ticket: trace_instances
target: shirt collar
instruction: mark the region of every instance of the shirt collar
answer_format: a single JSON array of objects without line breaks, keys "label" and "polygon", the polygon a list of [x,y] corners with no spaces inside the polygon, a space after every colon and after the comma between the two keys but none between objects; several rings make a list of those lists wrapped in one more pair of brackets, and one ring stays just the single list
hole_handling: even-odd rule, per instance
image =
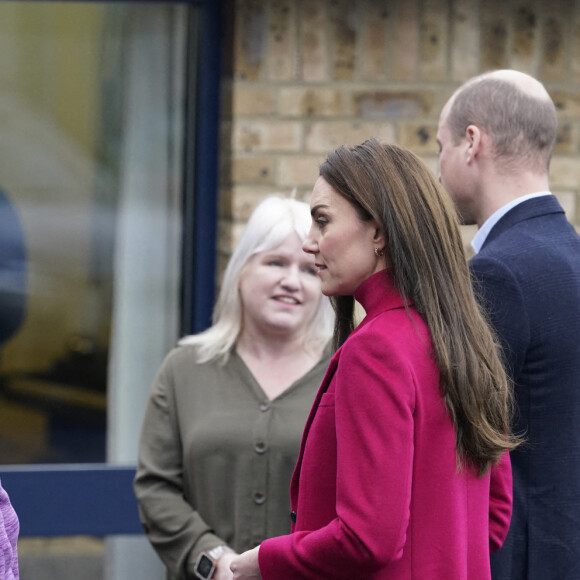
[{"label": "shirt collar", "polygon": [[530,199],[543,196],[551,195],[551,192],[547,191],[541,191],[516,198],[493,213],[483,224],[478,230],[471,242],[471,245],[476,254],[480,251],[488,236],[492,229],[503,216],[516,206]]}]

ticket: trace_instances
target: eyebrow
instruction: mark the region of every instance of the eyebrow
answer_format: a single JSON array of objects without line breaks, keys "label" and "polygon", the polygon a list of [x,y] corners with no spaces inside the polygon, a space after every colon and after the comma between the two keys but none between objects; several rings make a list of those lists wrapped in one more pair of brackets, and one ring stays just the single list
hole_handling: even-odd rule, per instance
[{"label": "eyebrow", "polygon": [[263,253],[263,257],[272,258],[281,258],[285,257],[285,255],[277,251],[264,251]]},{"label": "eyebrow", "polygon": [[326,208],[330,207],[326,204],[318,204],[312,208],[310,212],[312,217],[313,216],[314,216],[317,211],[321,208]]}]

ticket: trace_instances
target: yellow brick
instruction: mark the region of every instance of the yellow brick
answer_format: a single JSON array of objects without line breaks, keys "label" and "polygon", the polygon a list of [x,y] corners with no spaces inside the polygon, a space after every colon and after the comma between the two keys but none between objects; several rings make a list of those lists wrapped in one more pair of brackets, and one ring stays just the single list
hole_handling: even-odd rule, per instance
[{"label": "yellow brick", "polygon": [[569,37],[566,33],[568,29],[569,21],[569,0],[551,0],[548,14],[545,15],[543,23],[542,45],[542,80],[545,82],[554,82],[566,80],[567,70],[566,63],[569,43]]},{"label": "yellow brick", "polygon": [[488,70],[508,68],[508,51],[507,46],[509,30],[508,29],[508,4],[503,0],[488,0],[482,3],[480,9],[482,13],[481,21],[482,21],[481,39],[482,53],[482,62],[483,70]]},{"label": "yellow brick", "polygon": [[559,122],[557,138],[554,150],[555,154],[572,153],[576,150],[575,137],[576,132],[575,127],[571,122],[565,121],[567,122]]},{"label": "yellow brick", "polygon": [[575,222],[577,217],[576,211],[577,201],[577,194],[572,191],[553,191],[562,206],[565,212],[567,217],[570,221]]},{"label": "yellow brick", "polygon": [[334,116],[343,115],[348,112],[344,103],[345,100],[343,95],[344,91],[336,89],[293,87],[280,89],[279,106],[280,114],[284,116],[309,117],[324,116]]},{"label": "yellow brick", "polygon": [[332,149],[342,144],[351,145],[357,145],[369,138],[374,137],[386,142],[395,142],[395,130],[393,124],[382,122],[361,122],[337,121],[335,122],[319,122],[310,124],[307,128],[305,138],[306,150],[310,152],[317,152],[326,154]]},{"label": "yellow brick", "polygon": [[259,199],[272,191],[298,189],[298,195],[308,200],[320,163],[331,149],[343,143],[355,145],[372,136],[406,146],[418,153],[437,176],[438,168],[434,131],[440,108],[455,87],[468,77],[493,68],[514,68],[528,72],[546,82],[559,109],[559,132],[551,169],[551,181],[570,218],[580,223],[580,165],[577,158],[580,122],[580,1],[558,0],[543,3],[536,0],[354,0],[233,0],[233,13],[227,15],[233,25],[233,76],[226,66],[223,83],[221,186],[231,186],[234,191],[222,194],[220,218],[239,227]]},{"label": "yellow brick", "polygon": [[236,78],[248,80],[259,80],[263,63],[263,55],[265,48],[265,20],[263,3],[259,0],[234,0],[234,22],[233,71]]},{"label": "yellow brick", "polygon": [[439,111],[435,109],[435,95],[433,91],[393,90],[376,90],[372,91],[354,91],[352,96],[355,115],[363,118],[372,119],[415,118],[419,116],[438,115]]},{"label": "yellow brick", "polygon": [[[219,220],[217,230],[217,245],[219,254],[225,258],[230,253],[233,248],[232,239],[232,222],[229,220]],[[225,269],[226,264],[224,260],[219,268]]]},{"label": "yellow brick", "polygon": [[232,160],[232,182],[242,184],[252,183],[265,184],[273,184],[274,180],[274,161],[272,157],[237,157]]},{"label": "yellow brick", "polygon": [[572,24],[571,29],[570,56],[570,66],[571,68],[570,81],[576,83],[580,82],[580,9],[577,2],[576,4],[576,8],[573,14],[569,15]]},{"label": "yellow brick", "polygon": [[312,188],[318,176],[318,167],[325,157],[320,155],[304,156],[285,156],[280,158],[278,162],[278,182],[281,186],[288,187],[307,187]]},{"label": "yellow brick", "polygon": [[356,4],[350,0],[334,0],[330,2],[329,13],[329,20],[327,25],[331,35],[332,49],[331,56],[332,78],[336,80],[348,81],[354,79],[356,62],[356,48],[357,32],[355,24],[357,20],[356,15]]},{"label": "yellow brick", "polygon": [[550,180],[552,188],[557,189],[573,189],[577,190],[580,186],[580,166],[577,157],[566,157],[557,155],[552,158],[550,166]]},{"label": "yellow brick", "polygon": [[361,78],[373,81],[384,80],[386,77],[387,64],[386,57],[386,52],[389,17],[389,4],[387,0],[360,0],[359,9],[362,13],[362,26],[361,43],[363,44],[364,56],[361,63]]},{"label": "yellow brick", "polygon": [[423,123],[421,124],[406,124],[401,127],[399,135],[399,141],[400,145],[410,149],[418,155],[433,154],[437,154],[438,148],[436,140],[437,128],[436,124]]},{"label": "yellow brick", "polygon": [[218,209],[217,207],[219,219],[224,220],[231,220],[232,216],[232,189],[230,185],[219,188],[218,198],[219,196]]},{"label": "yellow brick", "polygon": [[310,0],[298,0],[299,6],[299,19],[302,35],[298,50],[298,68],[297,72],[298,78],[308,81],[322,81],[328,78],[327,66],[328,62],[328,54],[326,50],[327,32],[328,27],[324,2],[314,2]]},{"label": "yellow brick", "polygon": [[285,190],[279,187],[253,186],[238,185],[234,187],[232,194],[232,216],[233,220],[243,222],[247,221],[250,215],[257,205],[267,196],[274,193],[280,193],[281,195],[288,196],[291,194],[291,189],[287,188]]},{"label": "yellow brick", "polygon": [[575,118],[580,117],[580,95],[575,89],[572,91],[550,91],[550,94],[556,106],[560,118]]},{"label": "yellow brick", "polygon": [[255,152],[278,151],[296,151],[300,148],[301,126],[299,122],[278,120],[266,121],[259,120],[251,121],[240,120],[234,122],[232,143],[235,151]]},{"label": "yellow brick", "polygon": [[274,113],[276,108],[275,90],[270,88],[257,88],[249,86],[240,86],[239,83],[233,86],[232,97],[232,108],[234,116],[243,115],[266,115]]},{"label": "yellow brick", "polygon": [[269,0],[266,4],[269,17],[267,39],[266,64],[269,80],[290,80],[294,78],[295,72],[295,61],[294,57],[296,48],[296,27],[295,2],[288,0]]},{"label": "yellow brick", "polygon": [[513,50],[512,54],[511,67],[523,72],[536,76],[535,48],[537,41],[538,32],[537,28],[538,24],[538,16],[535,2],[528,1],[526,2],[519,2],[514,6],[513,17]]},{"label": "yellow brick", "polygon": [[397,2],[394,11],[393,36],[390,53],[391,75],[392,79],[403,81],[416,79],[418,75],[419,57],[419,33],[420,29],[419,6],[418,0],[408,0],[404,2]]},{"label": "yellow brick", "polygon": [[480,26],[479,13],[479,0],[454,0],[451,22],[451,36],[449,41],[451,46],[451,78],[456,82],[461,83],[479,72],[479,45]]},{"label": "yellow brick", "polygon": [[232,224],[231,231],[231,245],[232,251],[238,243],[245,228],[246,222],[237,222]]},{"label": "yellow brick", "polygon": [[447,24],[448,16],[448,3],[442,0],[423,0],[422,6],[423,8],[420,38],[420,65],[422,78],[427,81],[440,81],[446,79],[448,65],[447,58],[448,30]]}]

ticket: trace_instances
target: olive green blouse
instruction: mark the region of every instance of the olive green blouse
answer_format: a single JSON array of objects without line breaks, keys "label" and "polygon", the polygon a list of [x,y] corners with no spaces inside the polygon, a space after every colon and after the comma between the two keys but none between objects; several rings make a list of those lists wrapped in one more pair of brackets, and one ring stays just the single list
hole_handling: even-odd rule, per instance
[{"label": "olive green blouse", "polygon": [[234,350],[225,366],[215,362],[202,364],[196,363],[195,346],[181,346],[172,350],[166,358],[152,387],[141,432],[138,468],[134,486],[145,532],[167,569],[167,579],[174,580],[193,579],[193,567],[199,553],[225,543],[238,552],[252,548],[268,537],[290,533],[289,483],[298,453],[303,428],[315,396],[330,360],[329,348],[316,366],[271,402]]}]

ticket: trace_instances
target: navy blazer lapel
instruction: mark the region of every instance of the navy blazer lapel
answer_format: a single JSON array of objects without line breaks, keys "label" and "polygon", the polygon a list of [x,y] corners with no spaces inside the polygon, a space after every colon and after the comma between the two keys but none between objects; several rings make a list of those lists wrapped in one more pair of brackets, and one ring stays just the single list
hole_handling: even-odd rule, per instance
[{"label": "navy blazer lapel", "polygon": [[506,213],[491,230],[484,243],[482,249],[490,242],[512,226],[522,221],[544,215],[559,213],[565,214],[563,209],[554,195],[548,195],[530,199],[518,205]]}]

